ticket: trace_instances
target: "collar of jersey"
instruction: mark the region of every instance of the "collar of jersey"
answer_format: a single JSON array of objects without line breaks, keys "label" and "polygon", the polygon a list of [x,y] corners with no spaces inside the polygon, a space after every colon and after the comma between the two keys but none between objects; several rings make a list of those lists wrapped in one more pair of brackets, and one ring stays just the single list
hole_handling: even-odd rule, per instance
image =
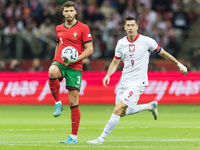
[{"label": "collar of jersey", "polygon": [[70,27],[69,28],[65,26],[65,22],[64,24],[64,27],[68,29],[73,27],[74,26],[78,23],[78,19],[75,24]]},{"label": "collar of jersey", "polygon": [[138,32],[134,40],[132,41],[129,40],[129,39],[127,35],[127,40],[131,43],[135,42],[138,38],[139,36]]}]

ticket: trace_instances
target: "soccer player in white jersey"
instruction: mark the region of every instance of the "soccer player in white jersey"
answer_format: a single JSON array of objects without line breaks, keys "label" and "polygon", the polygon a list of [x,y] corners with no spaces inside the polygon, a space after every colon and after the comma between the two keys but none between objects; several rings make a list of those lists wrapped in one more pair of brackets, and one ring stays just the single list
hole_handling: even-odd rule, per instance
[{"label": "soccer player in white jersey", "polygon": [[153,115],[155,120],[157,119],[158,115],[157,105],[157,101],[153,101],[147,104],[143,104],[137,105],[140,96],[148,84],[148,78],[147,73],[150,53],[154,52],[178,66],[182,74],[187,75],[187,68],[179,62],[171,55],[158,45],[155,40],[147,36],[142,35],[137,33],[138,27],[138,23],[136,18],[130,16],[125,19],[124,24],[124,28],[127,34],[127,35],[118,41],[115,51],[115,55],[109,67],[106,75],[103,80],[103,84],[106,88],[110,81],[110,76],[116,71],[117,67],[121,60],[124,62],[124,65],[120,82],[117,92],[114,110],[101,135],[95,140],[87,141],[88,144],[103,144],[104,141],[118,123],[121,117],[128,115],[134,114],[144,110],[150,110]]}]

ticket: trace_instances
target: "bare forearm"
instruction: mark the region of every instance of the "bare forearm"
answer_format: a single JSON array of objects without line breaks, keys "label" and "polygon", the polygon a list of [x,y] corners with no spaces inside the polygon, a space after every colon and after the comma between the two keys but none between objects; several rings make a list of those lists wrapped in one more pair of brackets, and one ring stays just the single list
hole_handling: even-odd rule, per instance
[{"label": "bare forearm", "polygon": [[78,61],[80,61],[88,57],[93,53],[93,49],[91,48],[89,48],[86,50],[80,55],[79,56],[77,60]]},{"label": "bare forearm", "polygon": [[107,72],[107,76],[111,76],[117,69],[119,62],[121,61],[114,58],[111,63],[109,67]]},{"label": "bare forearm", "polygon": [[84,49],[85,49],[81,55],[79,55],[77,61],[80,61],[90,56],[93,52],[93,43],[91,42],[89,43],[88,43],[84,45]]},{"label": "bare forearm", "polygon": [[164,50],[165,49],[161,49],[160,53],[158,54],[161,56],[167,60],[168,60],[177,65],[181,72],[182,73],[185,75],[187,75],[187,68],[182,64],[175,58]]},{"label": "bare forearm", "polygon": [[54,58],[55,58],[58,50],[58,43],[55,49]]},{"label": "bare forearm", "polygon": [[110,76],[116,71],[117,67],[117,66],[111,63],[108,69],[107,74],[109,76]]},{"label": "bare forearm", "polygon": [[173,57],[173,56],[168,53],[164,51],[161,52],[163,53],[158,54],[162,57],[165,58],[165,59],[170,61],[176,65],[178,64],[178,63],[177,59]]}]

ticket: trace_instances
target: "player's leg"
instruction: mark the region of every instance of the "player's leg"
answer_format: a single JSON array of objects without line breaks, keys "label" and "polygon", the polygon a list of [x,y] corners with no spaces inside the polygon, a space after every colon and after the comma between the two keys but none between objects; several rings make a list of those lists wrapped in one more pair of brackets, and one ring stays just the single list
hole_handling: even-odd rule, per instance
[{"label": "player's leg", "polygon": [[158,115],[157,104],[158,104],[157,101],[153,101],[150,103],[152,107],[150,111],[152,112],[152,116],[153,115],[155,120],[157,120]]},{"label": "player's leg", "polygon": [[144,91],[145,87],[136,87],[135,89],[134,87],[134,91],[133,95],[134,95],[132,100],[132,104],[128,107],[127,108],[125,112],[123,113],[121,117],[125,116],[126,115],[131,115],[139,112],[144,110],[148,110],[152,112],[153,115],[155,120],[157,119],[158,115],[157,105],[157,101],[153,101],[147,104],[143,104],[137,105],[139,98],[143,91]]},{"label": "player's leg", "polygon": [[153,101],[147,104],[136,105],[134,108],[130,107],[128,107],[124,113],[121,117],[122,117],[126,115],[131,115],[139,112],[145,110],[150,110],[148,111],[152,112],[153,115],[155,120],[157,120],[158,114],[157,105],[157,101]]},{"label": "player's leg", "polygon": [[63,109],[62,103],[60,99],[60,95],[59,91],[60,87],[59,79],[62,78],[62,75],[60,70],[58,66],[56,65],[51,65],[49,69],[49,85],[53,98],[54,96],[55,102],[55,109],[53,114],[55,118],[56,117],[57,117],[61,115],[61,112]]},{"label": "player's leg", "polygon": [[113,113],[107,123],[104,129],[102,134],[96,139],[95,140],[87,141],[88,144],[103,144],[103,143],[107,136],[108,136],[118,123],[120,119],[120,116],[126,108],[127,106],[125,103],[120,100],[115,106]]},{"label": "player's leg", "polygon": [[63,143],[78,143],[77,138],[77,137],[79,126],[81,114],[78,106],[79,104],[79,94],[81,82],[82,76],[82,72],[77,70],[75,70],[71,68],[67,67],[68,69],[68,71],[66,73],[66,87],[69,91],[68,93],[69,103],[71,111],[71,127],[72,131],[67,140],[60,142]]},{"label": "player's leg", "polygon": [[80,120],[81,114],[78,106],[79,92],[79,91],[72,89],[74,90],[70,90],[69,88],[68,98],[69,96],[69,103],[71,111],[71,130],[72,130],[70,135],[66,141],[62,141],[61,143],[78,143],[77,138],[78,131]]},{"label": "player's leg", "polygon": [[120,119],[120,117],[125,110],[128,106],[128,105],[123,102],[125,101],[120,100],[120,95],[124,94],[122,93],[124,92],[119,90],[116,97],[116,103],[113,113],[110,118],[105,127],[102,134],[96,139],[95,140],[87,141],[88,144],[103,144],[103,143],[106,138],[111,132],[118,123]]}]

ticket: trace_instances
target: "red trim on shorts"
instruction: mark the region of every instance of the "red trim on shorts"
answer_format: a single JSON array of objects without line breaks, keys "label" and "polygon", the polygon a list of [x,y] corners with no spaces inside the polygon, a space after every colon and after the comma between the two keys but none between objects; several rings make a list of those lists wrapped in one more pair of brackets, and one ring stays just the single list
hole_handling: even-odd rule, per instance
[{"label": "red trim on shorts", "polygon": [[66,86],[66,89],[75,90],[77,90],[78,92],[81,91],[77,88],[69,86]]}]

